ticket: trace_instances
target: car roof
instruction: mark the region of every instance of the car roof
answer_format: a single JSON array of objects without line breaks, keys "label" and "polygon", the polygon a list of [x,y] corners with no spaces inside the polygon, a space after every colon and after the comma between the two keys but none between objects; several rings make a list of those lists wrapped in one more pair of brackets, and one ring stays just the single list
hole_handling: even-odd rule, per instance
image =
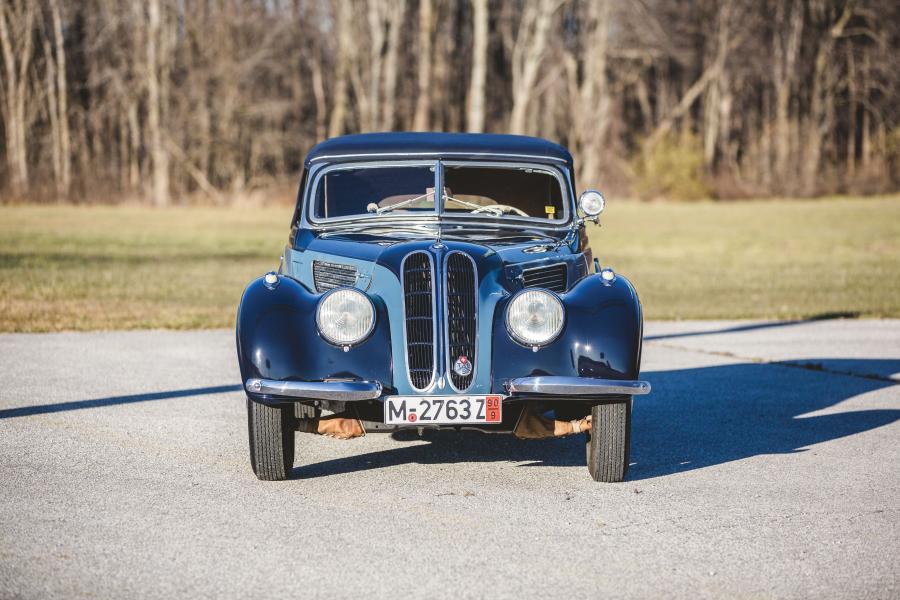
[{"label": "car roof", "polygon": [[373,158],[412,158],[425,157],[448,158],[510,159],[540,162],[563,163],[571,168],[572,162],[571,154],[562,146],[541,138],[517,135],[499,134],[407,132],[357,134],[335,137],[319,143],[310,150],[305,161],[307,167],[316,162],[335,162]]}]

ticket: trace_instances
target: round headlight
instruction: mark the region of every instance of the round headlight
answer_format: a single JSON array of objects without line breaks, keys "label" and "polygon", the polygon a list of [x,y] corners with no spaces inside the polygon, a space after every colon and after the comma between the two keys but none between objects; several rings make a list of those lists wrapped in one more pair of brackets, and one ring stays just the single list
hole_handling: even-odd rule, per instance
[{"label": "round headlight", "polygon": [[562,302],[552,293],[538,289],[531,289],[520,292],[510,301],[506,314],[507,327],[513,338],[524,345],[537,346],[547,344],[556,338],[562,330],[564,322],[564,314]]},{"label": "round headlight", "polygon": [[375,312],[373,304],[365,294],[353,288],[338,288],[327,292],[319,302],[316,314],[317,327],[324,338],[335,345],[348,346],[361,342],[370,334],[374,327],[375,321]]}]

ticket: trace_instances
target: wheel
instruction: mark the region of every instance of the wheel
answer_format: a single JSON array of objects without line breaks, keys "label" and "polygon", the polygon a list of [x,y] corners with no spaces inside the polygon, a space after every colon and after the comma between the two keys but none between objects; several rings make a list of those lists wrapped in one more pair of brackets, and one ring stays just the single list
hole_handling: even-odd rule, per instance
[{"label": "wheel", "polygon": [[593,479],[600,482],[623,482],[628,465],[631,423],[632,399],[629,397],[623,401],[593,406],[592,411],[592,424],[586,447],[588,469]]},{"label": "wheel", "polygon": [[293,406],[283,407],[275,407],[256,402],[247,398],[250,457],[252,469],[260,480],[277,481],[287,479],[293,467],[295,434],[294,429],[294,410]]}]

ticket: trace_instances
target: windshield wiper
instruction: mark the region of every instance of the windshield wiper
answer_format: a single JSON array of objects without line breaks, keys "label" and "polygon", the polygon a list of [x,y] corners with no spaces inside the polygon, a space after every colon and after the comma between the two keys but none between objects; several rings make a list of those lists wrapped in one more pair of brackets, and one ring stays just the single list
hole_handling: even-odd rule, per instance
[{"label": "windshield wiper", "polygon": [[483,209],[487,211],[497,211],[497,216],[502,216],[503,213],[502,210],[491,207],[487,207],[479,205],[475,203],[463,200],[444,194],[443,199],[445,201],[450,201],[455,202],[461,205],[474,210]]},{"label": "windshield wiper", "polygon": [[388,213],[403,207],[428,198],[429,196],[433,196],[434,192],[430,191],[422,195],[402,201],[393,205],[382,207],[378,207],[376,203],[370,203],[367,207],[367,211],[378,215]]}]

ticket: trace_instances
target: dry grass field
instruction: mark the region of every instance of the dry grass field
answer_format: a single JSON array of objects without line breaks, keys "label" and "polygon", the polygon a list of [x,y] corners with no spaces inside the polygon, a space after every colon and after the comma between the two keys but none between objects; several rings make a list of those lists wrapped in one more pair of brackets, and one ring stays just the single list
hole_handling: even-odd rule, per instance
[{"label": "dry grass field", "polygon": [[[900,316],[900,196],[687,204],[610,202],[601,227],[590,230],[595,257],[631,278],[640,293],[648,319],[728,318],[811,318],[833,315],[872,317]],[[231,327],[244,284],[274,266],[286,241],[290,208],[240,209],[202,208],[155,209],[132,207],[0,206],[0,331],[42,331],[107,329]]]}]

